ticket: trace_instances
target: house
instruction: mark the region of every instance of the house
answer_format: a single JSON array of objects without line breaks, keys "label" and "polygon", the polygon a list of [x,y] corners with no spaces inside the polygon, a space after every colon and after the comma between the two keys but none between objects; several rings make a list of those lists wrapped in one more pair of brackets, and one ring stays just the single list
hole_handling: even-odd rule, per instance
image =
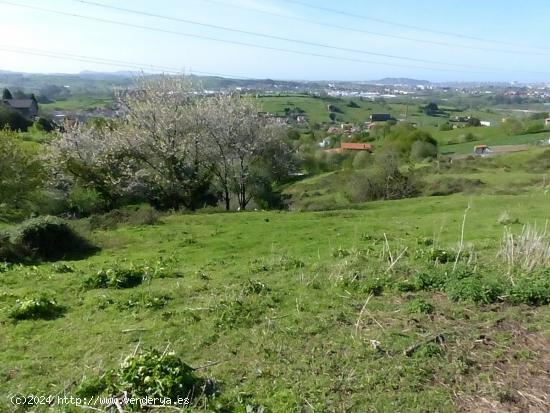
[{"label": "house", "polygon": [[490,127],[491,126],[491,122],[489,121],[480,121],[480,126],[486,127]]},{"label": "house", "polygon": [[383,122],[391,120],[392,118],[390,114],[372,114],[370,117],[370,121],[373,122]]},{"label": "house", "polygon": [[364,151],[372,152],[373,148],[372,144],[368,143],[346,143],[342,142],[340,148],[343,150]]},{"label": "house", "polygon": [[550,127],[550,118],[546,118],[548,119],[545,119],[545,125],[546,127]]},{"label": "house", "polygon": [[38,105],[35,99],[6,99],[1,101],[2,103],[12,109],[18,112],[26,118],[31,119],[37,116],[38,110]]}]

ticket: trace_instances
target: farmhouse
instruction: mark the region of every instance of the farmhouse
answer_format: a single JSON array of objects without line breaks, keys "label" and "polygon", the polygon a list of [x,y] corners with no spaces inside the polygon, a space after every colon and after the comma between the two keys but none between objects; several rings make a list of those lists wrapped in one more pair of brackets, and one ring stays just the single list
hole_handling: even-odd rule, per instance
[{"label": "farmhouse", "polygon": [[489,121],[480,121],[480,126],[486,127],[490,127],[491,126],[491,122]]},{"label": "farmhouse", "polygon": [[26,118],[31,119],[37,115],[38,111],[38,105],[35,99],[4,99],[2,103],[12,109],[18,112]]},{"label": "farmhouse", "polygon": [[391,120],[392,118],[390,114],[372,114],[370,117],[370,121],[373,122],[383,122]]},{"label": "farmhouse", "polygon": [[546,127],[550,127],[550,118],[546,118],[548,119],[545,119],[545,125]]}]

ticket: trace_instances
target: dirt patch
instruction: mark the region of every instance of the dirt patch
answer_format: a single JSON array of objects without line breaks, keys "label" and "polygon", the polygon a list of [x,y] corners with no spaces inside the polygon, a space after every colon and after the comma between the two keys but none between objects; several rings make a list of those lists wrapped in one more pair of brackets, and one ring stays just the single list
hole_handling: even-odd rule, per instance
[{"label": "dirt patch", "polygon": [[[502,322],[485,334],[480,335],[473,345],[471,352],[471,358],[476,362],[478,369],[471,385],[475,387],[475,395],[458,395],[459,410],[465,412],[478,412],[489,413],[514,412],[545,413],[550,412],[550,338],[538,333],[530,332],[516,323]],[[492,338],[504,333],[511,337],[504,343],[500,340]]]}]

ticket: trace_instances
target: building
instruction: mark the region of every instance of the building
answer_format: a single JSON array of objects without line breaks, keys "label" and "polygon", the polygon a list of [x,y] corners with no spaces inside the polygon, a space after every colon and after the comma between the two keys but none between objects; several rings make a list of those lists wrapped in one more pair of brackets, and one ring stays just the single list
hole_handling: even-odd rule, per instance
[{"label": "building", "polygon": [[492,152],[491,148],[486,145],[482,145],[484,144],[480,145],[476,145],[474,148],[474,153],[475,155],[479,155],[481,156],[489,154],[491,152]]},{"label": "building", "polygon": [[23,116],[28,119],[32,119],[37,116],[38,112],[38,105],[35,99],[6,99],[2,101],[2,103],[15,111],[19,112]]},{"label": "building", "polygon": [[545,125],[546,127],[550,127],[550,118],[546,118],[548,119],[545,119]]},{"label": "building", "polygon": [[365,151],[372,152],[373,148],[372,144],[368,143],[346,143],[342,142],[340,148],[343,150],[361,151]]},{"label": "building", "polygon": [[392,118],[390,114],[372,114],[370,117],[370,121],[373,122],[383,122],[391,120]]},{"label": "building", "polygon": [[491,122],[489,121],[480,121],[480,126],[486,127],[490,127],[491,126]]}]

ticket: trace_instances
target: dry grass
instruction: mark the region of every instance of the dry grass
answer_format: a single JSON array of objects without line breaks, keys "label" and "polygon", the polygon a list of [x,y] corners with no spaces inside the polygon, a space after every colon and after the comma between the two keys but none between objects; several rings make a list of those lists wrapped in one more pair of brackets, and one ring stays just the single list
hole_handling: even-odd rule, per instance
[{"label": "dry grass", "polygon": [[499,256],[503,258],[508,265],[510,271],[514,268],[519,268],[526,271],[531,271],[539,267],[546,267],[550,266],[550,239],[548,234],[547,225],[541,231],[534,225],[525,225],[520,234],[513,234],[509,227],[505,227],[503,240]]}]

